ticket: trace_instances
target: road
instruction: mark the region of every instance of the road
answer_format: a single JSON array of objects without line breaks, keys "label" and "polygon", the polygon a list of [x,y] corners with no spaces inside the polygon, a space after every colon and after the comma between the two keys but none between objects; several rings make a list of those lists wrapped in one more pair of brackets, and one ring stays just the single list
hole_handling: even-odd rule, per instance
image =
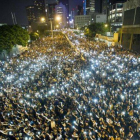
[{"label": "road", "polygon": [[[8,129],[12,129],[10,132],[12,137],[14,137],[22,131],[22,135],[17,136],[21,139],[50,139],[61,138],[86,139],[90,140],[100,138],[105,139],[118,137],[122,139],[126,139],[131,137],[136,140],[139,138],[138,133],[138,126],[140,103],[139,105],[140,97],[139,95],[140,91],[139,80],[140,82],[140,58],[134,54],[124,51],[119,48],[109,47],[104,43],[88,42],[84,39],[82,39],[71,32],[66,31],[65,34],[72,43],[73,47],[71,46],[63,35],[58,35],[53,39],[48,37],[35,42],[33,46],[28,51],[17,58],[13,58],[7,61],[0,61],[0,73],[1,77],[0,90],[0,99],[2,100],[1,109],[1,125],[6,127],[2,127],[0,132],[3,138],[9,137]],[[131,129],[127,127],[131,125]]]}]

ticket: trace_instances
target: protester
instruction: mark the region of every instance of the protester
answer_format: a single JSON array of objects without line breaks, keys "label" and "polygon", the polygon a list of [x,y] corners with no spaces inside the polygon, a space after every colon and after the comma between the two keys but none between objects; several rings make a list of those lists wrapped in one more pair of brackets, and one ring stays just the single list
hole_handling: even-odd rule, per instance
[{"label": "protester", "polygon": [[65,32],[66,35],[72,43],[71,47],[63,35],[59,35],[52,39],[49,37],[34,42],[30,49],[18,57],[12,58],[5,61],[0,61],[0,109],[0,139],[17,140],[80,140],[140,140],[140,94],[139,96],[140,90],[140,60],[139,56],[127,51],[120,49],[122,48],[108,47],[105,43],[99,42],[88,42],[84,39],[77,36],[70,31]]}]

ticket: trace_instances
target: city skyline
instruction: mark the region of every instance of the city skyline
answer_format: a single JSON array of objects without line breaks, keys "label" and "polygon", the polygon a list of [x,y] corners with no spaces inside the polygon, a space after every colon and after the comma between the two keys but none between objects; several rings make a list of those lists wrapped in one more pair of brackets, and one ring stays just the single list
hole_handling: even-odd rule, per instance
[{"label": "city skyline", "polygon": [[[28,25],[27,15],[26,11],[26,7],[34,4],[34,2],[33,4],[34,0],[14,0],[14,2],[10,0],[1,0],[0,9],[0,23],[13,24],[12,15],[11,17],[11,12],[15,13],[16,21],[17,19],[17,24],[22,25]],[[77,5],[82,4],[82,0],[77,0],[76,2],[71,0],[69,4],[70,4],[70,8],[69,6],[70,12],[74,7],[75,9]]]}]

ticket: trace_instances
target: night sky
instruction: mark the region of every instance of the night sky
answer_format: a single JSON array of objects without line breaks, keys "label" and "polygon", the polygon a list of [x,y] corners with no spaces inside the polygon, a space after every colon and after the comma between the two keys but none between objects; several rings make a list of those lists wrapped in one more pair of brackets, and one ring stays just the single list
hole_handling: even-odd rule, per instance
[{"label": "night sky", "polygon": [[0,23],[5,23],[10,24],[14,23],[12,21],[11,12],[14,12],[16,16],[17,22],[18,24],[23,25],[27,25],[26,9],[25,7],[29,5],[32,5],[33,4],[33,0],[0,0]]},{"label": "night sky", "polygon": [[69,0],[70,6],[70,11],[74,8],[75,10],[77,5],[82,5],[83,4],[83,0]]},{"label": "night sky", "polygon": [[[0,0],[0,23],[5,23],[10,24],[14,23],[12,21],[11,12],[14,12],[16,16],[17,22],[18,24],[23,25],[27,25],[28,21],[27,23],[26,10],[26,8],[25,7],[29,5],[32,5],[33,4],[33,0]],[[73,7],[74,9],[78,4],[82,5],[82,0],[70,0],[70,11]]]}]

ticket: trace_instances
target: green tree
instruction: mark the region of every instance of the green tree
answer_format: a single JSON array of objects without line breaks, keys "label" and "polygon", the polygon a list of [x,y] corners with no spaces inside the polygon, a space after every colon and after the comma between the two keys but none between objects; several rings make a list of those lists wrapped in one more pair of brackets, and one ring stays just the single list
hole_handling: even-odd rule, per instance
[{"label": "green tree", "polygon": [[86,28],[85,29],[85,34],[86,36],[92,38],[90,37],[95,37],[96,34],[105,34],[103,33],[107,32],[108,29],[106,28],[104,23],[94,23],[90,25]]},{"label": "green tree", "polygon": [[36,32],[32,32],[30,35],[30,39],[33,40],[37,40],[39,38],[39,34]]},{"label": "green tree", "polygon": [[77,31],[75,31],[73,32],[77,35],[81,34]]},{"label": "green tree", "polygon": [[44,31],[45,36],[50,36],[51,34],[51,32],[47,30]]},{"label": "green tree", "polygon": [[5,26],[1,26],[0,29],[0,51],[5,50],[10,51],[15,45],[19,45],[26,46],[28,42],[29,38],[28,32],[19,26],[17,25],[3,25]]}]

